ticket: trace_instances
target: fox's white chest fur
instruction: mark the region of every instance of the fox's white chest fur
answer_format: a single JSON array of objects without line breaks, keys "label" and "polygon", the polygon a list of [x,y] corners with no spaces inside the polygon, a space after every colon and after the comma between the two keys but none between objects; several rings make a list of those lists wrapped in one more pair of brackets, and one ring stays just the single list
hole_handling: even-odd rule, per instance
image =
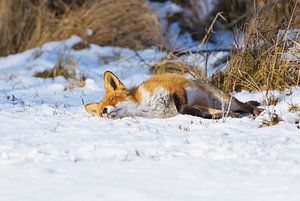
[{"label": "fox's white chest fur", "polygon": [[153,93],[150,92],[142,86],[137,89],[141,95],[141,102],[124,101],[119,103],[114,107],[109,107],[109,113],[114,117],[137,116],[149,118],[164,118],[174,116],[178,113],[171,93],[167,90],[162,87],[155,89]]},{"label": "fox's white chest fur", "polygon": [[178,113],[171,93],[167,90],[162,87],[158,87],[152,94],[148,91],[142,87],[141,87],[140,91],[142,95],[141,107],[142,109],[140,116],[147,116],[151,118],[158,117],[162,118],[163,117],[168,117],[176,115]]}]

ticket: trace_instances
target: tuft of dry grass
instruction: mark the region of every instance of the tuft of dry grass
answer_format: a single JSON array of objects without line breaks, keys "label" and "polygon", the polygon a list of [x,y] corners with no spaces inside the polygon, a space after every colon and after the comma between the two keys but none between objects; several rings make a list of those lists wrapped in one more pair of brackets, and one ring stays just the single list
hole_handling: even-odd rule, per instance
[{"label": "tuft of dry grass", "polygon": [[275,106],[279,103],[280,99],[276,97],[275,96],[273,93],[269,93],[269,91],[266,92],[268,93],[264,96],[263,103],[263,104],[269,106],[273,105]]},{"label": "tuft of dry grass", "polygon": [[172,52],[169,53],[169,54],[160,60],[155,62],[150,68],[150,71],[155,74],[171,73],[175,73],[183,75],[186,74],[190,74],[192,77],[201,79],[205,79],[205,72],[201,71],[197,66],[196,68],[194,64],[188,62],[181,58],[177,56]]},{"label": "tuft of dry grass", "polygon": [[298,104],[291,104],[289,108],[288,107],[288,112],[296,113],[300,113],[300,105]]},{"label": "tuft of dry grass", "polygon": [[251,91],[260,90],[270,90],[276,89],[283,90],[292,86],[299,85],[300,73],[300,67],[297,61],[288,60],[284,59],[283,50],[275,47],[269,49],[267,47],[263,48],[260,48],[256,50],[250,50],[250,49],[243,51],[234,54],[229,62],[225,73],[217,72],[212,78],[212,83],[227,92],[231,90],[233,85],[235,84],[237,90],[239,91],[243,89]]},{"label": "tuft of dry grass", "polygon": [[230,59],[227,64],[227,68],[224,73],[220,72],[216,73],[212,78],[212,83],[227,92],[231,91],[234,84],[236,90],[246,89],[251,91],[256,90],[265,90],[274,89],[283,90],[292,86],[299,85],[300,77],[300,67],[299,60],[293,58],[299,56],[299,41],[300,31],[294,33],[294,37],[290,36],[290,31],[292,26],[296,26],[295,19],[295,15],[300,9],[300,4],[294,0],[286,1],[281,0],[275,1],[264,1],[262,0],[258,7],[254,7],[255,11],[255,16],[250,19],[244,30],[245,34],[244,48],[233,52]]},{"label": "tuft of dry grass", "polygon": [[[56,32],[55,37],[58,37],[62,35],[68,36],[70,33],[78,35],[90,42],[102,45],[109,45],[127,47],[134,49],[142,49],[154,45],[163,44],[159,21],[155,15],[150,12],[148,6],[141,0],[132,0],[128,1],[118,0],[103,0],[101,1],[91,1],[87,3],[80,9],[72,11],[65,15],[57,26],[59,28]],[[86,28],[93,30],[91,35],[86,35]]]},{"label": "tuft of dry grass", "polygon": [[283,121],[279,116],[279,115],[275,113],[271,113],[273,114],[270,114],[270,119],[268,120],[263,120],[262,124],[258,127],[261,128],[275,125],[282,121]]},{"label": "tuft of dry grass", "polygon": [[62,76],[66,79],[68,80],[69,84],[66,88],[66,90],[72,90],[77,87],[84,87],[86,78],[82,73],[78,72],[78,68],[73,58],[69,56],[61,53],[57,59],[55,66],[51,69],[40,72],[36,72],[33,77],[45,78],[43,79],[50,78],[54,79],[55,77]]},{"label": "tuft of dry grass", "polygon": [[155,74],[172,73],[184,74],[189,72],[189,64],[186,62],[175,56],[171,53],[168,54],[168,55],[160,60],[155,62],[150,68],[150,71]]},{"label": "tuft of dry grass", "polygon": [[85,0],[59,0],[55,1],[45,0],[0,0],[0,55],[6,55],[18,52],[41,45],[48,41],[65,39],[75,34],[81,36],[85,41],[95,43],[101,45],[108,45],[126,47],[134,49],[142,49],[154,45],[163,45],[164,43],[159,22],[156,16],[150,10],[147,4],[142,0],[103,0],[99,1]]},{"label": "tuft of dry grass", "polygon": [[38,72],[34,74],[35,77],[46,78],[54,78],[60,76],[62,76],[67,79],[71,78],[72,79],[76,77],[76,63],[71,57],[67,56],[64,54],[60,54],[58,58],[57,59],[55,66],[52,69],[43,71],[42,72]]}]

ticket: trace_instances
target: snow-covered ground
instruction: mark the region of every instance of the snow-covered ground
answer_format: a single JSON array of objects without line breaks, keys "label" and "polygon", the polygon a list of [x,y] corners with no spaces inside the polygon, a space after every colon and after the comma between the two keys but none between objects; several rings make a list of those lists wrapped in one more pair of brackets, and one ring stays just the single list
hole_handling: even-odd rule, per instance
[{"label": "snow-covered ground", "polygon": [[[221,201],[270,201],[300,201],[300,137],[299,122],[299,114],[286,111],[291,105],[300,104],[300,87],[284,93],[275,92],[274,96],[279,98],[279,103],[275,106],[265,106],[267,112],[257,119],[246,117],[239,119],[211,120],[185,115],[164,119],[127,118],[114,120],[97,118],[88,115],[84,110],[81,99],[86,103],[99,101],[104,93],[102,75],[105,70],[110,69],[128,86],[137,84],[150,76],[145,62],[150,63],[161,58],[165,54],[154,49],[139,51],[138,55],[132,50],[91,45],[90,49],[76,51],[69,48],[75,43],[81,40],[77,36],[66,41],[49,43],[40,48],[33,49],[20,54],[0,58],[0,201],[99,201],[124,200],[152,201],[181,200],[194,201],[198,200]],[[34,72],[52,68],[60,54],[64,54],[76,61],[79,71],[88,77],[86,87],[65,90],[69,84],[62,76],[53,80],[33,77]],[[283,120],[274,126],[258,128],[268,116],[267,111],[279,113]],[[235,95],[242,101],[253,100],[263,101],[263,92],[242,92]]]}]

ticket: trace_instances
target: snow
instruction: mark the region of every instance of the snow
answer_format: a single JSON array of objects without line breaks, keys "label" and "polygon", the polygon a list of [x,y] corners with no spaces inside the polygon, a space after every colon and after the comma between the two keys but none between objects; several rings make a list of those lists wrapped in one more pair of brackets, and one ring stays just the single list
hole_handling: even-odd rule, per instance
[{"label": "snow", "polygon": [[[267,111],[256,119],[246,117],[238,119],[230,118],[218,120],[211,120],[185,115],[180,115],[165,119],[147,119],[135,117],[114,120],[92,117],[83,110],[82,99],[86,103],[99,101],[104,94],[102,76],[104,71],[109,69],[119,77],[126,86],[133,86],[150,77],[147,65],[162,58],[165,53],[152,48],[136,52],[132,50],[113,47],[103,47],[92,44],[89,49],[75,51],[70,48],[82,40],[75,36],[68,40],[47,43],[41,47],[18,54],[0,58],[0,200],[11,201],[20,200],[24,201],[57,200],[67,201],[132,200],[146,201],[159,200],[231,200],[280,201],[284,200],[295,201],[300,199],[300,146],[299,113],[288,112],[290,104],[300,104],[300,87],[284,92],[273,92],[275,97],[279,97],[279,103],[275,106],[263,106]],[[65,90],[70,82],[59,76],[53,80],[33,77],[33,73],[54,67],[57,57],[63,53],[75,60],[79,71],[88,77],[86,87]],[[284,120],[273,126],[259,128],[263,119],[268,117],[268,111],[276,111]],[[234,95],[242,101],[255,100],[263,102],[264,92],[251,93],[244,91]]]},{"label": "snow", "polygon": [[178,5],[170,1],[162,2],[151,2],[150,0],[149,4],[153,9],[155,13],[159,19],[160,23],[161,23],[163,32],[167,41],[166,41],[170,48],[171,49],[173,48],[192,47],[196,46],[196,44],[189,33],[180,34],[180,30],[179,24],[178,22],[174,22],[170,24],[169,23],[167,18],[172,15],[180,13],[184,11],[184,9]]},{"label": "snow", "polygon": [[[173,23],[168,22],[168,18],[172,15],[181,13],[183,12],[190,13],[189,9],[185,9],[173,2],[172,1],[158,2],[147,1],[157,15],[162,26],[163,33],[167,41],[166,41],[170,50],[174,50],[178,51],[187,52],[186,56],[181,56],[181,60],[187,63],[191,66],[197,67],[197,70],[206,71],[205,66],[208,65],[207,74],[210,77],[214,73],[218,71],[222,71],[226,68],[226,64],[218,64],[218,62],[227,57],[228,57],[233,46],[242,46],[243,42],[243,37],[242,33],[225,30],[217,26],[212,30],[209,42],[203,44],[202,41],[195,41],[192,37],[190,33],[186,32],[182,33],[178,21],[172,22]],[[199,19],[203,19],[208,17],[215,8],[219,1],[213,0],[201,1],[195,1],[195,7],[200,13]],[[188,51],[198,51],[203,54],[194,55],[196,54],[190,55]],[[217,51],[208,52],[211,50],[219,50]]]}]

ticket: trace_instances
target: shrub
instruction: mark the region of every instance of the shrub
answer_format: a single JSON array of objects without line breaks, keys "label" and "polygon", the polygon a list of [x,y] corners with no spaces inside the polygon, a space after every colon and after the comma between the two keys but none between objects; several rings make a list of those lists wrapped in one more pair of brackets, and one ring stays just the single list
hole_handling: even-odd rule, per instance
[{"label": "shrub", "polygon": [[299,57],[299,43],[299,36],[300,32],[292,29],[298,26],[296,19],[299,16],[295,15],[300,12],[300,6],[295,0],[287,1],[283,0],[275,1],[270,1],[262,0],[253,5],[252,15],[248,20],[243,29],[245,34],[244,45],[242,48],[236,50],[232,53],[231,58],[227,63],[227,67],[224,73],[220,72],[216,73],[212,79],[212,83],[225,91],[232,91],[234,85],[236,90],[263,90],[276,89],[283,90],[295,85],[299,85],[300,77]]},{"label": "shrub", "polygon": [[147,4],[142,0],[99,0],[95,1],[89,0],[59,0],[55,1],[47,0],[0,0],[0,55],[6,55],[18,52],[41,45],[48,41],[65,39],[75,34],[80,36],[87,41],[102,45],[109,45],[140,49],[154,45],[163,45],[163,40],[160,28],[160,24],[154,14],[150,12]]}]

